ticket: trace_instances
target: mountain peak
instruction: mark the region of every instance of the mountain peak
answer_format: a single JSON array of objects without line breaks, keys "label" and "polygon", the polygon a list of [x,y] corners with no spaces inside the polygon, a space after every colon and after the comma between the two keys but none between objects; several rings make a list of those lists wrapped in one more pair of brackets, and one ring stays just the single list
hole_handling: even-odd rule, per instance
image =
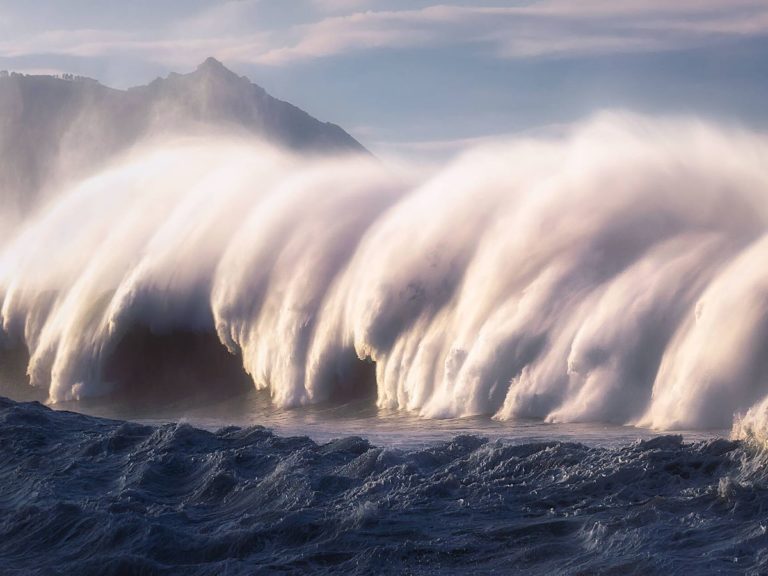
[{"label": "mountain peak", "polygon": [[209,57],[198,66],[197,65],[196,72],[201,73],[236,76],[236,74],[230,70],[218,60],[212,57]]},{"label": "mountain peak", "polygon": [[[277,146],[298,152],[314,154],[367,153],[364,147],[339,126],[318,120],[295,106],[271,96],[262,88],[227,68],[215,58],[208,58],[192,72],[182,74],[172,73],[147,85],[124,90],[111,89],[90,80],[82,81],[74,76],[56,77],[15,74],[6,79],[0,74],[0,150],[5,154],[0,163],[0,211],[7,209],[23,213],[35,206],[45,181],[59,171],[69,175],[90,169],[147,137],[166,135],[200,134],[210,129],[219,134],[230,132],[240,135],[251,135]],[[40,146],[38,134],[45,134],[50,146]],[[58,166],[60,150],[74,151],[61,155],[62,165]]]}]

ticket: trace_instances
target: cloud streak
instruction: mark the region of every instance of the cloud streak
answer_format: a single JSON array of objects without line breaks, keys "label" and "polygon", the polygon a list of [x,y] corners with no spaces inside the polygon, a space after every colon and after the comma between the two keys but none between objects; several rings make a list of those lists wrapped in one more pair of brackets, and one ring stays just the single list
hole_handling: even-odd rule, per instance
[{"label": "cloud streak", "polygon": [[283,64],[293,61],[345,53],[349,50],[420,45],[485,44],[498,56],[504,58],[546,57],[673,50],[692,47],[728,36],[758,36],[768,34],[768,5],[752,0],[738,0],[732,3],[710,1],[696,2],[685,0],[674,5],[648,0],[617,4],[598,1],[575,4],[558,1],[542,2],[522,7],[479,7],[438,5],[416,10],[377,12],[359,12],[351,15],[329,18],[299,28],[300,39],[292,45],[276,48],[255,57],[256,63]]},{"label": "cloud streak", "polygon": [[506,7],[459,5],[434,5],[412,9],[364,10],[375,3],[362,0],[305,0],[306,14],[315,15],[307,22],[267,26],[263,2],[249,0],[241,2],[227,2],[187,15],[170,28],[151,31],[88,29],[34,31],[21,37],[0,42],[0,55],[8,58],[38,54],[55,54],[84,57],[130,55],[168,65],[191,65],[210,53],[233,62],[282,66],[308,60],[346,55],[362,50],[457,46],[477,46],[500,58],[517,59],[665,51],[692,48],[727,39],[768,35],[768,7],[763,0],[680,0],[674,3],[657,0],[628,0],[620,3],[603,0],[588,0],[577,3],[560,0],[546,0],[522,6]]}]

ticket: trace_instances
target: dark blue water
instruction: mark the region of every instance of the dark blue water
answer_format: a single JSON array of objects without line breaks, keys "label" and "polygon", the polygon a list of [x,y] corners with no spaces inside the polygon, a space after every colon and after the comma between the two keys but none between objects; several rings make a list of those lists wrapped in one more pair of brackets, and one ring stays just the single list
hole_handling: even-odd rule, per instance
[{"label": "dark blue water", "polygon": [[698,574],[768,574],[768,493],[762,453],[747,444],[720,439],[686,443],[677,435],[604,447],[557,441],[516,443],[464,435],[423,448],[378,448],[355,436],[321,444],[304,437],[283,438],[261,427],[228,427],[212,433],[183,423],[151,426],[51,410],[37,403],[17,403],[0,399],[0,574],[148,574]]}]

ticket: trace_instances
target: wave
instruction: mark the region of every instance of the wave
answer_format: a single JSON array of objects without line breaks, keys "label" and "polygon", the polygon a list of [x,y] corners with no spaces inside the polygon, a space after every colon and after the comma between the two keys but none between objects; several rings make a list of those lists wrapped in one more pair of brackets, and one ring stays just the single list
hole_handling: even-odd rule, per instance
[{"label": "wave", "polygon": [[695,120],[655,119],[606,112],[557,137],[511,139],[470,150],[437,172],[394,170],[370,158],[307,159],[251,141],[223,138],[146,143],[109,167],[60,192],[47,208],[22,222],[0,253],[3,339],[22,343],[29,353],[28,378],[55,402],[139,386],[109,367],[130,333],[214,335],[235,356],[256,387],[269,390],[276,405],[289,406],[319,402],[374,387],[379,406],[414,411],[428,418],[488,414],[500,419],[539,418],[554,422],[605,421],[666,429],[728,427],[735,415],[759,406],[768,393],[768,274],[763,266],[768,250],[768,137]]}]

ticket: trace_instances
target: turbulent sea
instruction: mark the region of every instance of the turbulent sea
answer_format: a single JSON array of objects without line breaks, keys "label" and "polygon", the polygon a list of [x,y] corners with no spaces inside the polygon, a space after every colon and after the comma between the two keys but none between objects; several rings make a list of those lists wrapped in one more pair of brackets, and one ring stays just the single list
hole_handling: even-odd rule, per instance
[{"label": "turbulent sea", "polygon": [[609,440],[616,432],[607,428],[605,439],[585,442],[461,435],[415,445],[376,445],[356,435],[318,443],[306,436],[282,436],[260,426],[226,427],[212,431],[181,422],[151,425],[52,410],[40,404],[1,399],[0,416],[0,573],[5,574],[378,574],[762,574],[768,571],[768,496],[763,453],[753,442],[663,435],[633,441]]},{"label": "turbulent sea", "polygon": [[175,574],[768,574],[768,466],[768,139],[765,134],[692,119],[664,119],[606,112],[557,134],[509,138],[468,150],[443,167],[389,165],[366,156],[324,158],[291,153],[237,134],[149,139],[83,177],[46,183],[43,204],[26,214],[0,216],[0,396],[15,398],[0,402],[0,575]]}]

